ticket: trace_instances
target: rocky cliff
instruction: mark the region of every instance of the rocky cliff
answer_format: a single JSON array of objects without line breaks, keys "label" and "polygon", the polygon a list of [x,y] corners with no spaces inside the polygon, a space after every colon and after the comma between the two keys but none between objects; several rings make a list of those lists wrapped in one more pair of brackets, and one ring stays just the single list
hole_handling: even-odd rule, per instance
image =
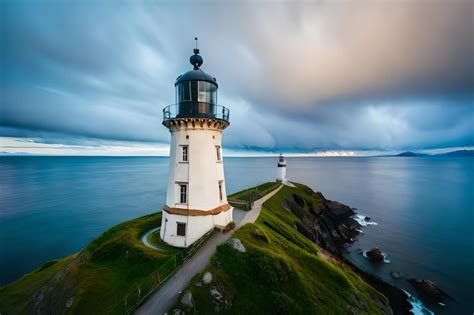
[{"label": "rocky cliff", "polygon": [[298,217],[300,221],[296,223],[296,229],[305,236],[333,254],[340,255],[347,244],[353,242],[354,237],[358,234],[358,230],[361,226],[353,218],[355,213],[350,207],[335,201],[328,200],[319,192],[315,192],[306,186],[300,185],[300,188],[305,192],[307,197],[303,194],[299,194],[295,192],[287,195],[281,204],[286,210]]}]

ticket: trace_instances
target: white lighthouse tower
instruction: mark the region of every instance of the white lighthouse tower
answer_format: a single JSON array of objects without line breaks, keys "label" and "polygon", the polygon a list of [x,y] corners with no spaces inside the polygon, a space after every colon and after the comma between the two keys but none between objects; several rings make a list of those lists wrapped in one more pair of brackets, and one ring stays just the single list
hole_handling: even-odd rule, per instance
[{"label": "white lighthouse tower", "polygon": [[171,134],[171,143],[168,185],[166,203],[163,208],[162,223],[160,233],[161,239],[172,246],[181,247],[187,247],[211,230],[217,227],[222,229],[232,223],[232,215],[233,209],[227,202],[223,164],[221,140],[224,129],[229,125],[229,110],[223,106],[217,105],[217,93],[218,85],[216,79],[200,69],[203,61],[196,46],[190,59],[193,69],[179,76],[175,82],[176,98],[176,103],[163,108],[163,125],[167,127]]},{"label": "white lighthouse tower", "polygon": [[288,182],[287,181],[286,176],[286,168],[287,166],[285,157],[280,153],[278,160],[277,167],[278,171],[277,176],[277,181],[284,183]]}]

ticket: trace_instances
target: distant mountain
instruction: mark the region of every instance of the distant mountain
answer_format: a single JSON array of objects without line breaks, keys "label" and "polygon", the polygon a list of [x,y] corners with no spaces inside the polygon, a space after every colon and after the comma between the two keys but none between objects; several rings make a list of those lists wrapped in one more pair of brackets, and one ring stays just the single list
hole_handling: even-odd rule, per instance
[{"label": "distant mountain", "polygon": [[406,152],[401,153],[395,156],[400,157],[414,157],[429,156],[428,154],[416,153],[410,151],[406,151]]},{"label": "distant mountain", "polygon": [[433,156],[442,157],[474,157],[474,150],[456,150],[458,151],[447,152],[449,153],[437,154]]},{"label": "distant mountain", "polygon": [[403,152],[397,155],[387,155],[384,157],[474,157],[474,150],[456,150],[458,151],[446,152],[448,153],[434,154],[430,154],[418,153],[409,151]]}]

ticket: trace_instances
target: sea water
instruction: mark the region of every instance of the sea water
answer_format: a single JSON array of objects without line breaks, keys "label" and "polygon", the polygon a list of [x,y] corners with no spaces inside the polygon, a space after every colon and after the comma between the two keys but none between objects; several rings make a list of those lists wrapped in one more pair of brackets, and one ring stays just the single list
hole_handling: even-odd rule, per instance
[{"label": "sea water", "polygon": [[[368,216],[378,224],[365,224],[357,241],[349,249],[347,257],[364,270],[376,274],[416,296],[416,292],[404,279],[411,277],[431,279],[454,298],[444,305],[427,305],[434,313],[449,314],[472,314],[474,307],[472,300],[474,289],[474,275],[472,271],[474,264],[474,158],[380,158],[289,158],[287,175],[290,180],[306,184],[315,190],[321,191],[328,199],[336,200],[356,208],[359,215]],[[104,157],[0,157],[0,284],[11,282],[48,260],[74,253],[114,224],[160,210],[165,200],[168,171],[168,158]],[[277,158],[225,158],[226,187],[229,194],[260,183],[275,180]],[[390,263],[372,265],[360,253],[376,246],[380,248]],[[391,271],[401,272],[405,277],[397,280],[391,277]]]}]

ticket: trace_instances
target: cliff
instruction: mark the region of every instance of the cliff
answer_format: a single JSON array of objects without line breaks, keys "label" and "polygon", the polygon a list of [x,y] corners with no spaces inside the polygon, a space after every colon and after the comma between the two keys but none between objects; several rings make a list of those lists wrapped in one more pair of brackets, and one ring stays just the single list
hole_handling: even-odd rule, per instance
[{"label": "cliff", "polygon": [[327,199],[302,184],[295,187],[284,187],[273,197],[264,203],[260,215],[255,224],[248,224],[233,233],[231,242],[219,246],[209,266],[201,273],[196,276],[170,312],[172,314],[211,314],[216,313],[231,314],[392,314],[387,298],[367,283],[348,265],[321,247],[325,247],[336,255],[342,251],[345,243],[354,235],[357,224],[351,217],[354,213],[349,207]]},{"label": "cliff", "polygon": [[140,283],[170,258],[170,254],[156,251],[144,246],[140,240],[141,236],[147,231],[161,223],[161,214],[157,213],[122,223],[110,229],[91,243],[79,253],[60,259],[49,261],[39,268],[25,275],[17,281],[0,288],[0,311],[1,315],[16,314],[105,314],[110,313],[121,314],[125,313],[124,298]]}]

